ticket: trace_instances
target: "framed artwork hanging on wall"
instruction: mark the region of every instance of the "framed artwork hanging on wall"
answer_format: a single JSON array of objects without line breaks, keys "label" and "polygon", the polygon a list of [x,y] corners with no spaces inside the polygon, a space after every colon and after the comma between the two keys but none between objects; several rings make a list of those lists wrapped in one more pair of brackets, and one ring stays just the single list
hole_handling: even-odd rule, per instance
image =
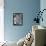
[{"label": "framed artwork hanging on wall", "polygon": [[18,25],[16,26],[23,25],[23,13],[13,13],[13,25]]}]

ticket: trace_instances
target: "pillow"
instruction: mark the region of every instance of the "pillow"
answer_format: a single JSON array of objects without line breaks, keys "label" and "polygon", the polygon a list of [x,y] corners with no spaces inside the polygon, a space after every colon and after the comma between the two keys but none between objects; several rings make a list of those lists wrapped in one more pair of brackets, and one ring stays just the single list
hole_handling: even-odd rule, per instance
[{"label": "pillow", "polygon": [[17,42],[17,46],[23,46],[25,38],[25,37],[21,39]]},{"label": "pillow", "polygon": [[17,43],[14,41],[9,41],[5,44],[7,44],[7,46],[17,46]]},{"label": "pillow", "polygon": [[30,46],[32,44],[33,40],[33,36],[30,32],[26,35],[23,46]]}]

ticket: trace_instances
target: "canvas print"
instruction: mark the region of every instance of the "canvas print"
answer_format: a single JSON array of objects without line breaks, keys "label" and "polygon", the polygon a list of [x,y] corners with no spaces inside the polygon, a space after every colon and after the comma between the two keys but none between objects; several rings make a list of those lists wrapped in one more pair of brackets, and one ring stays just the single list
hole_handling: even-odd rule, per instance
[{"label": "canvas print", "polygon": [[23,13],[13,13],[13,25],[23,25]]}]

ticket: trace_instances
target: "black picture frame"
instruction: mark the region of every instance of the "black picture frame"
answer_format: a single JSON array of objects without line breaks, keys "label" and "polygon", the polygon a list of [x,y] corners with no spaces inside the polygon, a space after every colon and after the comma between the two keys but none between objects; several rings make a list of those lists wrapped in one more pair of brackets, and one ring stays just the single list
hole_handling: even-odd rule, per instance
[{"label": "black picture frame", "polygon": [[13,13],[13,25],[20,26],[24,25],[23,24],[23,13]]}]

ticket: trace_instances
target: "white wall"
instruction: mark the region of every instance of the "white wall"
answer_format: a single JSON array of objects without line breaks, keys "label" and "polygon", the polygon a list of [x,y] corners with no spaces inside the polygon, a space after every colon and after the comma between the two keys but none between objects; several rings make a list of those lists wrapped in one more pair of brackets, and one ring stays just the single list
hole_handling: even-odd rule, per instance
[{"label": "white wall", "polygon": [[0,42],[4,41],[4,0],[0,0]]}]

